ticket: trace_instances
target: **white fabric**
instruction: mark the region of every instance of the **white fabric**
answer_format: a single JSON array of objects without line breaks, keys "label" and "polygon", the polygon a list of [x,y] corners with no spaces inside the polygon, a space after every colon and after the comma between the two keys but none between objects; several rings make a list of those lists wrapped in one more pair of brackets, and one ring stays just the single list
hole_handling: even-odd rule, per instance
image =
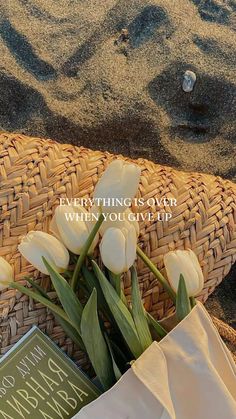
[{"label": "white fabric", "polygon": [[208,419],[236,419],[236,368],[230,353],[221,339],[208,314],[202,305],[198,303],[187,317],[179,324],[159,343],[154,342],[137,361],[133,364],[131,369],[124,375],[115,386],[96,400],[81,410],[74,418],[79,419]]}]

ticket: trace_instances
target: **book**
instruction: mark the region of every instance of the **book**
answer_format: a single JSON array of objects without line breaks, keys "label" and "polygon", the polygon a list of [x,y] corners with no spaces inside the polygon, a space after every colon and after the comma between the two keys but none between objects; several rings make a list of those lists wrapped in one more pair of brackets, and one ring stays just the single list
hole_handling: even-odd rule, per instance
[{"label": "book", "polygon": [[47,336],[36,327],[33,327],[9,352],[0,359],[0,419],[59,419],[72,418],[81,408],[95,399],[100,395],[100,391],[86,376],[76,365],[73,361],[66,356]]}]

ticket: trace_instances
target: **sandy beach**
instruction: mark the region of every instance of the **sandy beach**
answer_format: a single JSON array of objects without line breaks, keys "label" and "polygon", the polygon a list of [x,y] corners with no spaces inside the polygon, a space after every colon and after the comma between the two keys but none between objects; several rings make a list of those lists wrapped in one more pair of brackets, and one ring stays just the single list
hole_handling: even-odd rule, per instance
[{"label": "sandy beach", "polygon": [[[16,131],[86,145],[92,148],[106,149],[135,157],[141,156],[188,170],[205,171],[233,178],[235,174],[235,124],[234,117],[236,94],[235,66],[236,34],[235,5],[233,1],[203,1],[197,0],[159,1],[93,1],[79,2],[67,0],[48,2],[41,0],[14,0],[1,5],[1,96],[0,125],[2,130]],[[185,93],[182,89],[183,74],[188,69],[194,71],[197,78],[193,93]]]},{"label": "sandy beach", "polygon": [[[1,3],[0,38],[1,59],[0,80],[0,130],[23,133],[108,151],[135,157],[143,157],[184,170],[202,171],[236,180],[236,141],[235,136],[236,80],[235,75],[236,53],[236,3],[232,0],[138,0],[126,2],[122,0],[92,1],[60,0],[48,2],[44,0],[12,0]],[[235,268],[233,274],[219,288],[207,304],[208,308],[218,316],[235,326],[236,316]],[[184,75],[187,69],[195,73],[196,81],[192,92],[185,92],[182,87]]]}]

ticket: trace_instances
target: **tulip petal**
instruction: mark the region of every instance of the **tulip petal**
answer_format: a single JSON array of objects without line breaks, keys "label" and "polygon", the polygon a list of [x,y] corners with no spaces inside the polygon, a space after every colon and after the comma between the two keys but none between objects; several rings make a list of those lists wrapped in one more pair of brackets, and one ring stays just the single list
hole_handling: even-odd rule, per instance
[{"label": "tulip petal", "polygon": [[49,274],[42,260],[43,255],[57,271],[62,272],[68,268],[69,262],[69,254],[67,250],[64,246],[58,239],[51,235],[47,233],[39,231],[31,231],[24,237],[18,247],[18,249],[23,256],[35,267],[41,272],[45,274]]},{"label": "tulip petal", "polygon": [[199,287],[195,294],[196,295],[200,293],[204,286],[204,278],[202,270],[198,259],[195,253],[191,250],[189,250],[189,255],[194,265],[198,275],[199,285]]},{"label": "tulip petal", "polygon": [[[94,224],[93,222],[86,221],[90,215],[86,209],[81,206],[74,207],[66,205],[64,206],[58,206],[55,211],[55,216],[57,228],[59,232],[61,240],[68,249],[72,252],[76,254],[80,254],[85,243]],[[97,235],[94,241],[93,240],[93,245],[90,250],[93,251],[96,245],[98,240],[98,236]]]},{"label": "tulip petal", "polygon": [[177,250],[167,253],[164,257],[164,262],[168,278],[169,281],[173,289],[177,292],[179,282],[180,274],[184,277],[187,290],[189,296],[193,296],[200,292],[203,288],[204,280],[199,263],[195,254],[190,250]]},{"label": "tulip petal", "polygon": [[49,255],[44,250],[40,249],[40,251],[37,251],[34,245],[34,248],[29,245],[29,244],[25,242],[21,242],[21,243],[18,247],[18,249],[23,257],[29,262],[38,270],[44,274],[48,274],[47,270],[43,263],[42,259],[42,255],[44,255],[49,260],[53,263]]},{"label": "tulip petal", "polygon": [[193,263],[188,250],[184,250],[184,251],[179,250],[178,252],[179,264],[180,265],[179,272],[183,274],[188,294],[190,296],[196,295],[198,291],[200,286],[199,281],[199,276],[195,266]]},{"label": "tulip petal", "polygon": [[119,184],[120,174],[121,174],[124,162],[121,160],[117,159],[110,163],[97,183],[95,187],[94,192],[93,194],[94,198],[103,198],[108,196],[110,195],[107,195],[110,186],[115,184]]},{"label": "tulip petal", "polygon": [[167,274],[168,279],[172,287],[175,291],[176,292],[178,287],[179,277],[179,273],[180,275],[179,269],[177,272],[178,266],[178,259],[175,253],[173,252],[169,252],[165,255],[164,256],[164,261],[165,267]]},{"label": "tulip petal", "polygon": [[109,228],[105,233],[100,244],[100,251],[103,263],[110,271],[116,274],[122,273],[124,271],[126,263],[125,250],[125,238],[121,230],[114,228]]},{"label": "tulip petal", "polygon": [[56,218],[55,214],[54,214],[51,220],[49,228],[50,232],[59,240],[61,240],[60,233],[58,227],[57,228]]},{"label": "tulip petal", "polygon": [[0,257],[0,290],[7,288],[10,283],[13,282],[13,270],[11,266],[4,258]]},{"label": "tulip petal", "polygon": [[[104,234],[107,229],[112,227],[121,229],[124,228],[128,228],[129,224],[133,225],[135,229],[137,237],[139,236],[139,224],[135,218],[135,214],[128,208],[120,214],[117,214],[117,218],[113,221],[110,216],[107,212],[105,219],[102,224],[99,231],[101,235],[105,235]],[[99,213],[99,209],[97,207],[93,206],[90,210],[93,214],[97,214]]]},{"label": "tulip petal", "polygon": [[[95,187],[94,194],[94,199],[100,198],[102,199],[107,198],[111,198],[123,200],[126,198],[131,200],[137,193],[140,175],[141,172],[139,167],[134,164],[127,163],[121,160],[114,160],[108,167],[105,171]],[[122,205],[112,207],[113,212],[122,212],[128,207]],[[104,209],[109,212],[111,211],[111,207],[104,205],[103,206]]]},{"label": "tulip petal", "polygon": [[64,272],[67,268],[69,264],[69,255],[68,251],[63,244],[58,239],[47,233],[39,231],[33,233],[37,233],[37,237],[41,240],[39,242],[46,253],[47,254],[49,254],[49,260],[46,255],[44,258],[50,261],[48,262],[52,261],[52,264],[58,272]]},{"label": "tulip petal", "polygon": [[141,170],[137,165],[133,164],[126,164],[123,169],[122,178],[122,184],[124,195],[133,199],[137,192],[139,184],[140,178]]},{"label": "tulip petal", "polygon": [[129,229],[122,229],[122,231],[124,235],[126,240],[125,243],[125,250],[126,262],[125,271],[128,271],[131,266],[133,265],[136,258],[136,254],[137,238],[135,229],[133,225],[129,225]]},{"label": "tulip petal", "polygon": [[125,216],[128,222],[132,224],[134,226],[136,233],[137,238],[139,235],[140,230],[139,229],[139,224],[136,218],[135,212],[134,214],[129,208],[127,209],[126,209],[124,213],[125,213]]},{"label": "tulip petal", "polygon": [[[76,218],[76,213],[73,208],[74,207],[66,206],[60,207],[58,206],[55,211],[56,222],[60,235],[61,239],[66,247],[75,254],[79,254],[88,236],[88,230],[86,225],[84,221],[80,221],[79,218]],[[71,218],[66,218],[67,216],[71,216]]]}]

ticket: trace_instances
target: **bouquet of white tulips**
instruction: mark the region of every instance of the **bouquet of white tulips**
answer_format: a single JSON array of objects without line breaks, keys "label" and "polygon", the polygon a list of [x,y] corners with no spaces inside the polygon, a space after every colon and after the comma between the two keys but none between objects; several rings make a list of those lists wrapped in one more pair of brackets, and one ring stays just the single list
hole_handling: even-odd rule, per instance
[{"label": "bouquet of white tulips", "polygon": [[[203,275],[197,258],[191,250],[180,250],[169,252],[165,257],[164,261],[167,274],[167,280],[137,245],[139,230],[137,222],[129,216],[131,212],[129,208],[109,206],[105,204],[99,208],[93,207],[89,210],[90,215],[99,213],[96,223],[89,219],[87,210],[82,206],[72,207],[67,205],[57,206],[50,228],[52,235],[39,231],[32,231],[25,236],[19,246],[20,253],[41,272],[49,275],[58,298],[58,304],[54,303],[43,288],[30,278],[26,278],[34,289],[27,288],[14,281],[11,267],[5,260],[0,259],[1,272],[0,277],[1,287],[11,286],[48,307],[53,313],[69,337],[82,349],[87,352],[92,365],[104,391],[110,388],[129,367],[132,361],[137,358],[152,344],[153,340],[162,339],[167,333],[161,324],[145,311],[142,303],[135,266],[135,260],[137,256],[141,258],[168,293],[175,304],[177,319],[181,321],[188,314],[195,303],[194,296],[200,292],[203,286]],[[96,186],[93,196],[107,202],[107,198],[133,199],[137,192],[141,170],[135,165],[116,160],[108,167]],[[127,303],[122,286],[122,273],[131,270],[131,304]],[[102,270],[93,258],[93,253],[101,235],[99,248],[103,266]],[[111,211],[123,213],[122,220],[110,221],[107,216]],[[73,272],[67,268],[75,264]],[[68,213],[73,214],[70,218],[65,218]]]}]

